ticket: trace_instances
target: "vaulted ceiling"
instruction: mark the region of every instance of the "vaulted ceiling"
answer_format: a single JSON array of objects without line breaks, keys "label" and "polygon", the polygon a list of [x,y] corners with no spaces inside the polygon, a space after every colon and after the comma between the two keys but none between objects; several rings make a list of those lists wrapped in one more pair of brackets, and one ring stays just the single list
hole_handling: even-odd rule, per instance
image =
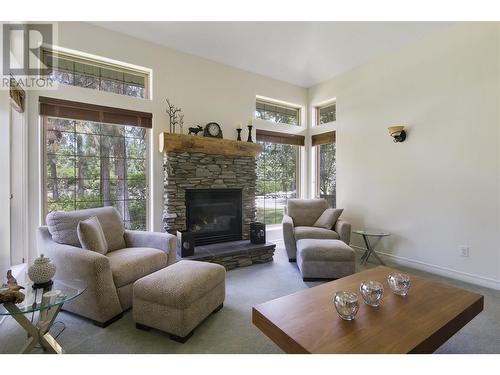
[{"label": "vaulted ceiling", "polygon": [[301,86],[308,87],[329,79],[386,53],[399,49],[449,25],[444,22],[93,22],[97,25],[184,52]]}]

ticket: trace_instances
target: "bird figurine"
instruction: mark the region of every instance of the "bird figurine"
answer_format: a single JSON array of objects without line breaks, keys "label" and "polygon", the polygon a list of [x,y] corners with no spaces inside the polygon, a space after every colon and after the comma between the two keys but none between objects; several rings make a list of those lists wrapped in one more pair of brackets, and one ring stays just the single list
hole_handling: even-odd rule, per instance
[{"label": "bird figurine", "polygon": [[24,301],[25,296],[20,290],[25,288],[17,284],[17,280],[13,277],[11,269],[7,271],[7,284],[3,284],[2,288],[0,290],[0,303],[6,303],[8,302],[16,304],[20,303]]}]

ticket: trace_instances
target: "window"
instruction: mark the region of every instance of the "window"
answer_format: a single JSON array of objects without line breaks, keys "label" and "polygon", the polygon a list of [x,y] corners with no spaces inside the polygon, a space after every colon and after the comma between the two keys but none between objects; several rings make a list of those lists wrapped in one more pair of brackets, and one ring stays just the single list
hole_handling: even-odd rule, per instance
[{"label": "window", "polygon": [[312,140],[312,145],[316,147],[317,167],[317,193],[319,197],[327,200],[331,207],[336,207],[336,155],[335,132],[329,132],[317,135],[313,135]]},{"label": "window", "polygon": [[257,220],[269,224],[280,224],[283,218],[284,210],[288,199],[297,197],[297,187],[300,146],[304,146],[304,137],[264,131],[257,129],[257,141],[263,145],[263,150],[258,157],[257,162],[256,199]]},{"label": "window", "polygon": [[52,116],[51,108],[58,107],[59,112],[63,114],[62,105],[41,105],[44,127],[44,208],[45,214],[55,210],[67,211],[105,206],[115,206],[120,213],[127,229],[147,230],[148,184],[148,140],[146,127],[126,125],[117,120],[115,124],[70,118],[72,110],[75,117],[82,117],[76,108],[66,107],[65,117]]},{"label": "window", "polygon": [[294,125],[300,125],[300,109],[294,107],[277,104],[260,100],[256,100],[256,105],[255,118],[269,121],[279,123]]},{"label": "window", "polygon": [[317,116],[316,123],[317,125],[324,124],[331,122],[336,121],[336,102],[334,102],[327,105],[320,107],[317,108]]},{"label": "window", "polygon": [[69,85],[87,88],[140,98],[148,98],[148,89],[149,77],[148,73],[98,61],[60,52],[54,52],[43,50],[43,62],[50,70],[49,77],[61,84]]}]

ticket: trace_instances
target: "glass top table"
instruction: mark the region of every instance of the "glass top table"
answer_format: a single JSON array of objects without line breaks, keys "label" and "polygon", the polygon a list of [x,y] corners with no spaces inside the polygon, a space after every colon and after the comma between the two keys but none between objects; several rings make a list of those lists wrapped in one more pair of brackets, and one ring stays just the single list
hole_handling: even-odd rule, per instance
[{"label": "glass top table", "polygon": [[[366,246],[365,252],[362,256],[360,260],[360,264],[366,264],[370,256],[374,255],[377,260],[383,265],[385,264],[375,251],[375,249],[381,239],[384,237],[390,236],[390,233],[381,231],[373,230],[353,230],[352,232],[355,234],[361,235],[363,239]],[[375,237],[376,239],[373,244],[369,239],[369,237]]]},{"label": "glass top table", "polygon": [[353,230],[353,234],[354,233],[361,235],[369,236],[380,237],[390,236],[390,233],[380,231],[372,230]]},{"label": "glass top table", "polygon": [[[67,281],[59,280],[53,280],[53,284],[45,289],[33,289],[31,281],[24,289],[20,290],[25,296],[24,302],[17,304],[0,304],[0,316],[5,315],[13,315],[30,313],[61,305],[74,299],[81,295],[86,289],[86,284],[80,280],[71,280]],[[42,300],[43,295],[48,292],[60,292],[56,296]],[[13,305],[16,309],[9,308]]]},{"label": "glass top table", "polygon": [[[32,289],[32,282],[24,284],[18,283],[26,288],[20,290],[25,296],[24,301],[18,304],[10,303],[6,303],[0,304],[0,316],[5,315],[11,315],[17,322],[28,333],[28,339],[20,353],[30,353],[38,343],[45,352],[62,354],[64,351],[55,338],[50,335],[49,331],[53,324],[64,303],[70,302],[84,293],[87,288],[86,284],[80,280],[53,280],[53,284],[44,288]],[[33,321],[36,312],[38,312],[36,322]],[[24,315],[31,315],[31,320]]]}]

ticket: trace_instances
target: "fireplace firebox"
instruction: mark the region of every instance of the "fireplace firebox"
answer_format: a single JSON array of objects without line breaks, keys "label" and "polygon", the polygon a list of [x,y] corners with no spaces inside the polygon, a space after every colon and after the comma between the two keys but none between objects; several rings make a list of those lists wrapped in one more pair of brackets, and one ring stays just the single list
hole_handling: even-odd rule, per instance
[{"label": "fireplace firebox", "polygon": [[186,211],[186,222],[187,230],[194,234],[196,246],[232,241],[237,241],[242,239],[242,189],[188,189],[185,191]]}]

